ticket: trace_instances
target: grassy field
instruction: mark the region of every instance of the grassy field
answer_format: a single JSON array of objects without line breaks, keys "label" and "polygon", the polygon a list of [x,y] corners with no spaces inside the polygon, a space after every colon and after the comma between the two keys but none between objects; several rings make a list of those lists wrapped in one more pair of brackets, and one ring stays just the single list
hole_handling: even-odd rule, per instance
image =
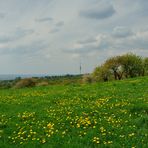
[{"label": "grassy field", "polygon": [[106,148],[108,147],[117,148],[123,147],[128,148],[148,148],[148,77],[143,77],[141,78],[131,79],[120,81],[86,85],[51,86],[21,89],[0,90],[0,148],[18,147],[37,148],[43,147],[48,148],[53,147],[62,148],[60,147],[77,148],[93,147]]}]

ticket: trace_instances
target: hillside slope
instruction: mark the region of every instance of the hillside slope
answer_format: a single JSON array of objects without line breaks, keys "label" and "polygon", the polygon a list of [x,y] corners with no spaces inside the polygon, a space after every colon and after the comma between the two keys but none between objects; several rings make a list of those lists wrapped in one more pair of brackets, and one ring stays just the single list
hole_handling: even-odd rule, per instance
[{"label": "hillside slope", "polygon": [[125,147],[148,147],[148,95],[148,77],[142,77],[140,78],[131,79],[120,81],[116,81],[104,83],[88,85],[55,86],[42,87],[19,89],[0,90],[0,139],[0,147],[6,148],[13,147],[71,147],[118,147],[116,148]]}]

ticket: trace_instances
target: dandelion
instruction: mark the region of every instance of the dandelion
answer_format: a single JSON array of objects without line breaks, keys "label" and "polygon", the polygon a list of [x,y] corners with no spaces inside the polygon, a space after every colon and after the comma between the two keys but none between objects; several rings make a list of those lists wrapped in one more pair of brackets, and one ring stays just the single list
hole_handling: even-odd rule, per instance
[{"label": "dandelion", "polygon": [[109,141],[106,143],[111,144],[113,143],[113,141]]},{"label": "dandelion", "polygon": [[62,132],[63,136],[66,132],[64,131]]},{"label": "dandelion", "polygon": [[52,129],[54,125],[54,124],[49,123],[48,122],[47,127]]},{"label": "dandelion", "polygon": [[42,139],[41,143],[44,143],[42,144],[46,143],[46,139],[44,139],[46,138]]},{"label": "dandelion", "polygon": [[135,135],[135,133],[131,133],[130,135],[129,133],[129,137],[131,137]]},{"label": "dandelion", "polygon": [[77,127],[78,128],[80,128],[80,124],[78,122]]},{"label": "dandelion", "polygon": [[100,142],[99,139],[100,141],[99,137],[94,137],[92,141],[97,144],[101,143]]}]

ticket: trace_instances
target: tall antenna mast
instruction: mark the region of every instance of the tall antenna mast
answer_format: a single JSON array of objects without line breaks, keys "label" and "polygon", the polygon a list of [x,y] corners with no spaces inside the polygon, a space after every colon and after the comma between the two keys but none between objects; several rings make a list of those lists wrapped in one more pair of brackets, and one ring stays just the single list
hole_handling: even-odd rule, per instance
[{"label": "tall antenna mast", "polygon": [[81,57],[80,58],[80,76],[82,73],[82,68]]}]

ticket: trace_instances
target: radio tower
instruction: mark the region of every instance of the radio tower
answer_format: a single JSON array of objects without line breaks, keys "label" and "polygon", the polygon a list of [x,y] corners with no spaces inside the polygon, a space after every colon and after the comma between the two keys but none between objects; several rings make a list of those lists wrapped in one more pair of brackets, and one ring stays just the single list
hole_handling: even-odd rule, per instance
[{"label": "radio tower", "polygon": [[81,58],[80,61],[80,76],[82,73],[82,67]]}]

